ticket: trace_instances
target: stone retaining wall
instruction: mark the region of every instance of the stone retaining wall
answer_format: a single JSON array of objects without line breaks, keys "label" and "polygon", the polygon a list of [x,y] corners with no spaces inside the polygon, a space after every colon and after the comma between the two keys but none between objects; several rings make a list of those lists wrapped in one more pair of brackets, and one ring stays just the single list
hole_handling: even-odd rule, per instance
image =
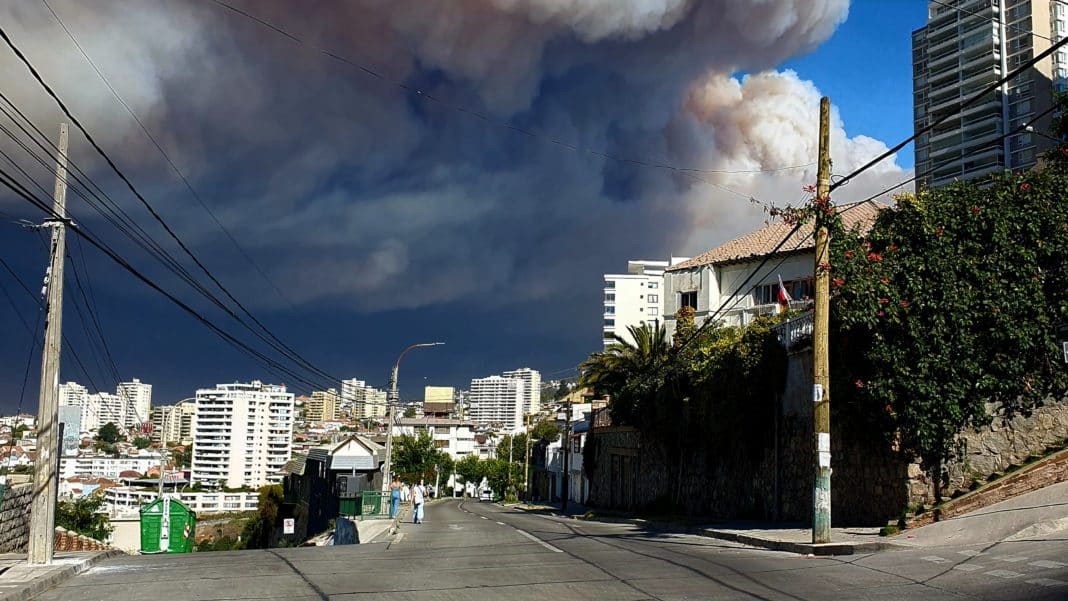
[{"label": "stone retaining wall", "polygon": [[4,553],[25,551],[28,542],[29,532],[29,522],[33,485],[28,483],[13,486],[5,491],[2,503],[0,503],[0,553]]}]

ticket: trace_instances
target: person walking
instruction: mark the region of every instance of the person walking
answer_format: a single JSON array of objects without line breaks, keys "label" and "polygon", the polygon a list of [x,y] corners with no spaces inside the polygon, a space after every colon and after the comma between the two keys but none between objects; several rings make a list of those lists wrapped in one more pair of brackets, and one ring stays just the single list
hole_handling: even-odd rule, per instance
[{"label": "person walking", "polygon": [[390,485],[390,517],[392,518],[396,517],[399,510],[399,506],[401,501],[401,491],[402,487],[397,477],[394,475],[393,479]]},{"label": "person walking", "polygon": [[420,483],[412,486],[411,493],[413,508],[413,523],[418,524],[422,524],[423,512],[423,507],[425,499],[425,490],[421,481]]}]

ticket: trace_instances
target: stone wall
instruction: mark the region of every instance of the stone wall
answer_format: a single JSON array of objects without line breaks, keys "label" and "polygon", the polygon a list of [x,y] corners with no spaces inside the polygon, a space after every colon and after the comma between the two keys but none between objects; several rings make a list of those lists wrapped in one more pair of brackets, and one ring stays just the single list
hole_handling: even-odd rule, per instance
[{"label": "stone wall", "polygon": [[[1017,415],[1010,419],[996,417],[990,425],[968,430],[961,437],[962,443],[960,456],[947,464],[944,469],[948,478],[943,490],[943,499],[971,489],[988,478],[991,474],[1003,473],[1010,467],[1023,465],[1030,457],[1044,454],[1068,441],[1068,398],[1049,400],[1042,406],[1025,415]],[[910,504],[930,506],[934,503],[933,488],[927,475],[918,464],[910,469]],[[994,414],[997,407],[987,406],[988,413]]]},{"label": "stone wall", "polygon": [[0,553],[25,551],[28,542],[30,510],[33,487],[31,483],[15,485],[5,491],[2,503],[0,503]]}]

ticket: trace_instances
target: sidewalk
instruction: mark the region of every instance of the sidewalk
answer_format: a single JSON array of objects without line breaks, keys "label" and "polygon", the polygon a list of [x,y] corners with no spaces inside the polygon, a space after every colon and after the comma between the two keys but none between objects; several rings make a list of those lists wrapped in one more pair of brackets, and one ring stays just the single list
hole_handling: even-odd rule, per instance
[{"label": "sidewalk", "polygon": [[0,601],[26,601],[69,579],[108,558],[125,555],[122,551],[115,550],[106,551],[60,552],[55,554],[52,565],[43,566],[31,566],[26,563],[26,554],[0,554]]},{"label": "sidewalk", "polygon": [[[613,523],[626,523],[657,532],[685,533],[746,544],[752,546],[807,555],[848,555],[873,552],[910,546],[879,535],[879,528],[832,528],[831,543],[813,544],[811,530],[798,525],[769,522],[730,521],[700,524],[692,520],[648,519],[606,515],[597,515],[586,517],[586,507],[570,502],[566,518]],[[550,514],[559,517],[564,517],[560,506],[556,505],[518,503],[510,506],[518,510]]]}]

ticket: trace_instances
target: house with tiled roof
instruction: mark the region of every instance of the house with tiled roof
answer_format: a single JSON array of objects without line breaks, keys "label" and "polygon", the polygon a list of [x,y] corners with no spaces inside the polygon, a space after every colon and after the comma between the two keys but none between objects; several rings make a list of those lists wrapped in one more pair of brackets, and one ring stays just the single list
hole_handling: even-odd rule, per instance
[{"label": "house with tiled roof", "polygon": [[[667,268],[664,275],[664,318],[669,337],[676,329],[676,314],[681,307],[688,306],[695,310],[695,321],[699,326],[711,317],[728,325],[744,325],[761,315],[774,314],[779,308],[777,297],[779,277],[792,298],[791,307],[801,309],[811,306],[815,255],[812,224],[806,224],[790,235],[793,225],[777,221],[722,244],[689,260]],[[870,201],[836,207],[846,228],[867,231],[885,205]],[[770,255],[770,260],[761,267],[761,263]]]}]

